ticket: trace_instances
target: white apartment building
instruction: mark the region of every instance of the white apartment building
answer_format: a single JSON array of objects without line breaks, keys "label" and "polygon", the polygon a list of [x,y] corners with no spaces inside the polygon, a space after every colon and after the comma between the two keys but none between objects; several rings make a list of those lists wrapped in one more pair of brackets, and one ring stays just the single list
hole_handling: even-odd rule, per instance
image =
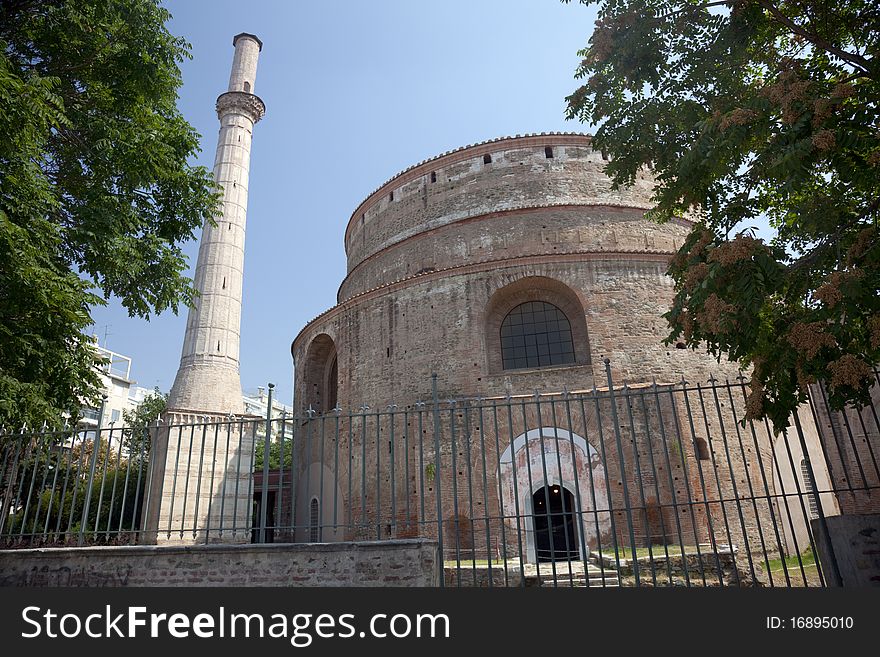
[{"label": "white apartment building", "polygon": [[[112,426],[122,427],[124,410],[133,411],[152,390],[138,386],[131,376],[132,358],[115,352],[98,345],[96,340],[94,346],[98,354],[106,361],[101,367],[100,375],[103,385],[103,394],[107,395],[101,426],[106,429]],[[88,407],[83,409],[79,424],[91,428],[97,426],[100,407]]]}]

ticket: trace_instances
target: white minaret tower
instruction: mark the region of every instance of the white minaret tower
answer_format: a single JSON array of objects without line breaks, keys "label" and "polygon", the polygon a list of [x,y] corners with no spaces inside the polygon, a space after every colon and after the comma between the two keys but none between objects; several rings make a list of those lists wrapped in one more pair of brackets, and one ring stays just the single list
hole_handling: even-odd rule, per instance
[{"label": "white minaret tower", "polygon": [[254,124],[265,114],[265,104],[254,92],[257,65],[262,43],[254,34],[241,33],[233,38],[235,53],[227,92],[217,97],[216,110],[221,124],[213,172],[215,180],[222,193],[222,215],[215,218],[217,226],[204,225],[195,273],[194,284],[200,295],[189,312],[179,368],[167,403],[171,411],[213,414],[242,413],[243,406],[239,366],[240,328],[244,250],[251,142]]},{"label": "white minaret tower", "polygon": [[228,90],[217,98],[216,109],[221,124],[213,174],[222,196],[222,211],[214,227],[207,223],[203,228],[194,281],[200,295],[189,312],[179,369],[168,400],[168,409],[152,435],[150,470],[148,476],[143,542],[165,544],[187,544],[208,542],[241,543],[250,542],[254,433],[231,421],[230,414],[244,414],[239,368],[240,322],[250,152],[253,128],[265,113],[264,102],[253,93],[261,41],[254,35],[243,33],[233,38],[235,52]]}]

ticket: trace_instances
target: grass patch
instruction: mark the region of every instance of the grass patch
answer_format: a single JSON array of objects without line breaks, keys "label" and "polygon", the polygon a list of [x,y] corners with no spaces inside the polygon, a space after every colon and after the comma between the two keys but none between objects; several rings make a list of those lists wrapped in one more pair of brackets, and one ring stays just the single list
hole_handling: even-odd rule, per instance
[{"label": "grass patch", "polygon": [[797,555],[789,556],[782,559],[777,559],[765,561],[765,568],[771,572],[782,572],[785,570],[799,572],[802,564],[805,572],[816,569],[816,559],[812,549],[808,547],[800,556],[800,561]]},{"label": "grass patch", "polygon": [[[469,566],[473,567],[474,563],[478,566],[488,566],[490,562],[489,560],[485,559],[469,559],[463,558],[459,560],[444,560],[444,567],[450,567],[454,568],[460,565],[465,567]],[[492,566],[499,565],[505,565],[505,561],[501,559],[493,559],[491,562]]]},{"label": "grass patch", "polygon": [[[645,547],[635,548],[636,558],[650,557],[657,558],[664,558],[667,554],[670,556],[680,556],[683,548],[679,545],[654,545],[650,547]],[[633,559],[633,549],[625,546],[619,546],[613,553],[604,551],[601,553],[605,558],[628,559]],[[697,554],[698,551],[696,546],[684,546],[684,554]],[[700,552],[704,553],[709,550],[703,547]]]}]

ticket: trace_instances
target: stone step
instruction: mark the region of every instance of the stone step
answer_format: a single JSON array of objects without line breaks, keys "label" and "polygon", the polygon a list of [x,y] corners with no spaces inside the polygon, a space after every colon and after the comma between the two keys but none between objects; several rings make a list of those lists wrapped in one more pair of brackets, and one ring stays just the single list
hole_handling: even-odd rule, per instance
[{"label": "stone step", "polygon": [[[562,574],[557,574],[555,581],[555,586],[561,588],[577,587],[592,588],[615,588],[620,586],[620,582],[616,572],[610,572],[606,570],[604,576],[600,573],[590,573],[589,577],[586,577],[582,574],[574,574],[570,576]],[[554,587],[554,577],[541,576],[541,586],[546,587]]]},{"label": "stone step", "polygon": [[[598,589],[607,588],[619,588],[620,584],[617,579],[607,580],[604,583],[600,580],[589,579],[589,586],[585,580],[576,580],[572,581],[566,580],[557,582],[555,588],[594,588]],[[542,583],[542,587],[547,587],[554,588],[553,582],[545,580]]]}]

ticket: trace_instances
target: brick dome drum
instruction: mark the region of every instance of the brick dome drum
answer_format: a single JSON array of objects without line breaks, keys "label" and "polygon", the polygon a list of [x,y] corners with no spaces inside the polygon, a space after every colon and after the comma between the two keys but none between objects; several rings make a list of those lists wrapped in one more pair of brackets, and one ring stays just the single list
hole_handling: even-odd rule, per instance
[{"label": "brick dome drum", "polygon": [[[308,324],[292,343],[296,369],[296,405],[299,410],[411,404],[428,396],[432,373],[436,373],[442,394],[449,397],[489,396],[523,392],[583,389],[603,382],[603,358],[610,358],[617,378],[629,381],[676,381],[686,372],[691,376],[717,371],[718,364],[708,356],[661,345],[666,328],[662,317],[674,293],[665,266],[691,229],[688,221],[659,225],[643,219],[650,202],[653,181],[644,173],[629,188],[614,189],[604,170],[604,155],[592,148],[589,135],[561,133],[497,139],[452,151],[416,165],[397,175],[369,195],[351,215],[344,238],[349,270],[338,292],[338,304]],[[564,363],[538,358],[505,361],[500,329],[507,314],[523,304],[537,302],[557,307],[568,320],[574,355]]]}]

